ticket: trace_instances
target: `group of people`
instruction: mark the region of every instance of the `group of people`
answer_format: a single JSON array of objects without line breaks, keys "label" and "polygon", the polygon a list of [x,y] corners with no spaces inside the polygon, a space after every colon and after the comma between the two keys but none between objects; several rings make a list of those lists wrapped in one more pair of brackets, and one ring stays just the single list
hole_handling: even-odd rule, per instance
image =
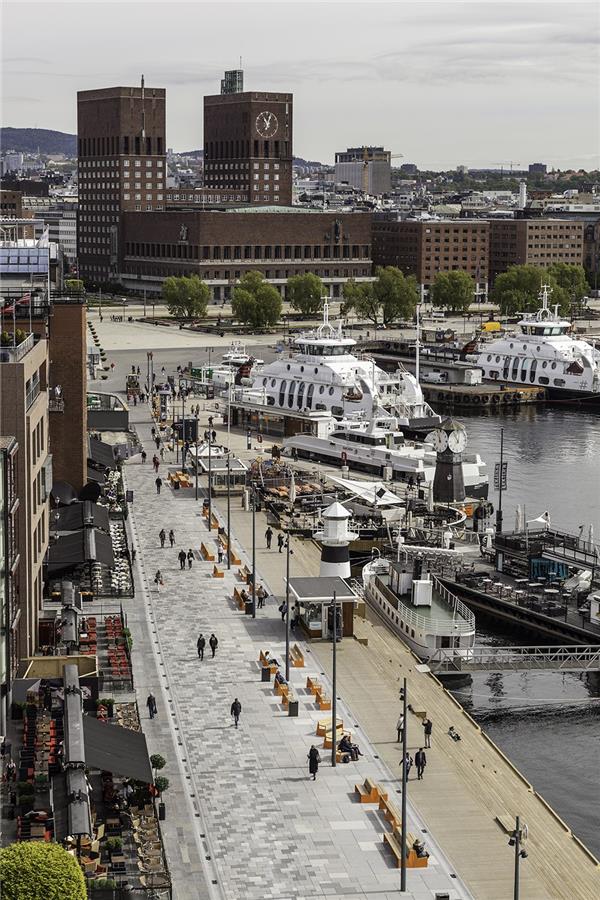
[{"label": "group of people", "polygon": [[[431,748],[431,739],[433,724],[426,714],[422,722],[424,736],[424,747],[420,747],[415,754],[414,762],[417,772],[417,779],[422,780],[427,761],[425,750]],[[406,753],[399,763],[400,767],[405,767],[406,771],[406,779],[408,780],[410,771],[413,765],[413,759],[407,750]],[[400,743],[403,737],[405,724],[404,716],[400,715],[397,725],[397,742]]]},{"label": "group of people", "polygon": [[[199,659],[203,662],[206,644],[206,640],[202,632],[200,633],[197,642],[197,651]],[[211,633],[208,643],[212,652],[211,658],[215,657],[216,650],[218,646],[218,640],[214,633]]]},{"label": "group of people", "polygon": [[[272,547],[272,541],[274,533],[270,526],[268,526],[265,532],[266,547],[269,551]],[[286,545],[286,539],[283,534],[284,533],[279,533],[277,537],[278,548],[278,552],[282,553],[284,548]]]}]

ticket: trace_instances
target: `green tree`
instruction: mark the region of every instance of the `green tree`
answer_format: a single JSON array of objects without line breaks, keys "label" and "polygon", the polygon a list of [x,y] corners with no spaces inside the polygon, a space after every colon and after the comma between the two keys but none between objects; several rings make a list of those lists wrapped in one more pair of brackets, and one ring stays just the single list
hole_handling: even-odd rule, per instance
[{"label": "green tree", "polygon": [[0,851],[0,881],[3,900],[37,900],[42,897],[46,900],[86,900],[87,894],[83,874],[75,858],[56,843],[24,842],[12,844]]},{"label": "green tree", "polygon": [[259,271],[250,271],[244,275],[234,289],[232,304],[232,312],[235,319],[254,328],[262,328],[274,325],[280,320],[282,309],[282,299],[277,289],[265,281],[264,277]]},{"label": "green tree", "polygon": [[319,312],[322,306],[323,286],[321,279],[313,273],[305,273],[307,274],[293,276],[288,279],[287,286],[287,297],[290,301],[293,308],[297,310],[306,316],[312,316]]},{"label": "green tree", "polygon": [[432,301],[435,306],[444,307],[459,313],[466,312],[474,300],[475,282],[469,273],[459,270],[447,272],[439,272],[435,277],[432,289]]},{"label": "green tree", "polygon": [[563,313],[567,313],[570,306],[569,296],[566,290],[558,285],[556,279],[548,269],[529,265],[511,266],[506,272],[497,276],[490,297],[493,302],[498,305],[502,314],[509,315],[537,310],[540,306],[539,297],[542,284],[547,284],[551,290],[550,300],[551,304],[558,304]]},{"label": "green tree", "polygon": [[343,291],[344,301],[341,308],[342,315],[347,315],[352,309],[356,313],[357,317],[363,319],[367,319],[377,325],[379,320],[379,300],[375,295],[372,282],[357,283],[352,278],[344,284]]},{"label": "green tree", "polygon": [[384,324],[388,325],[399,320],[411,319],[415,311],[419,297],[418,285],[414,276],[406,277],[400,269],[392,266],[375,269],[376,280],[373,284],[373,293],[381,308]]},{"label": "green tree", "polygon": [[201,318],[206,315],[210,294],[208,286],[196,275],[179,277],[173,276],[166,278],[162,287],[162,296],[171,315],[180,318]]},{"label": "green tree", "polygon": [[83,294],[85,290],[83,280],[79,279],[66,279],[65,282],[65,288],[72,293]]},{"label": "green tree", "polygon": [[572,302],[579,302],[588,292],[588,286],[585,271],[582,265],[570,264],[562,262],[557,262],[550,265],[547,270],[550,275],[555,279],[558,286],[566,291],[569,298]]}]

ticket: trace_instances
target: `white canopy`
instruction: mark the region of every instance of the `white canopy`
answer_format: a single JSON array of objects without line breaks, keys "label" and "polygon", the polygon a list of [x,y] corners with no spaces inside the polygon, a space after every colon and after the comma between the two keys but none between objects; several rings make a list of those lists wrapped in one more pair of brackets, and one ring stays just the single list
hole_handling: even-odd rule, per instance
[{"label": "white canopy", "polygon": [[402,504],[402,499],[387,489],[384,482],[380,481],[370,481],[348,480],[332,475],[327,475],[327,479],[370,504],[376,507],[393,506],[398,506]]}]

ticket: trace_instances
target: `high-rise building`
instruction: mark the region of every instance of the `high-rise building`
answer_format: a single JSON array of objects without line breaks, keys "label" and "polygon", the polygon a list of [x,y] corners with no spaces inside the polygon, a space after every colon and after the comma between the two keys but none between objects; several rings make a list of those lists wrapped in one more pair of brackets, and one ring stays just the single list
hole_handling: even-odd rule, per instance
[{"label": "high-rise building", "polygon": [[349,148],[345,151],[336,153],[335,158],[335,178],[337,182],[345,182],[359,190],[372,195],[378,195],[390,192],[391,188],[391,152],[386,150],[382,147],[366,147]]},{"label": "high-rise building", "polygon": [[16,630],[19,620],[18,593],[19,564],[18,529],[19,503],[17,471],[19,446],[14,437],[0,437],[0,618],[2,625],[0,632],[0,729],[2,734],[6,734],[8,702],[12,680],[16,673],[18,661]]},{"label": "high-rise building", "polygon": [[243,82],[244,78],[242,69],[234,70],[225,71],[224,77],[221,81],[221,94],[231,94],[243,92]]},{"label": "high-rise building", "polygon": [[229,92],[204,97],[204,182],[207,189],[228,189],[243,192],[245,202],[264,205],[292,205],[292,136],[293,94],[276,92]]},{"label": "high-rise building", "polygon": [[530,174],[547,174],[547,165],[542,163],[537,163],[529,164],[528,170]]},{"label": "high-rise building", "polygon": [[166,138],[165,134],[166,92],[163,88],[146,88],[143,79],[140,87],[118,87],[78,92],[78,193],[79,197],[78,248],[80,276],[101,283],[110,281],[117,276],[120,214],[123,210],[152,211],[164,208]]}]

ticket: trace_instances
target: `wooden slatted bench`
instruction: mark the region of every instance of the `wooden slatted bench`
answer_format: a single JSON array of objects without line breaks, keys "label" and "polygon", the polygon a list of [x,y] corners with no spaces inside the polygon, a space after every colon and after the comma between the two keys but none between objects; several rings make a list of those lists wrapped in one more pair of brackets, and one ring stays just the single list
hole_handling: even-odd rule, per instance
[{"label": "wooden slatted bench", "polygon": [[[419,858],[413,848],[415,837],[413,834],[407,832],[406,841],[404,851],[406,859],[406,864],[408,868],[427,868],[429,856]],[[403,850],[401,840],[401,831],[394,831],[392,832],[384,832],[383,837],[384,844],[386,844],[392,852],[396,860],[396,867],[400,869]]]},{"label": "wooden slatted bench", "polygon": [[388,794],[375,782],[371,778],[366,778],[363,785],[355,785],[355,791],[359,796],[359,801],[362,803],[378,803],[380,798],[383,798],[387,800]]},{"label": "wooden slatted bench", "polygon": [[289,690],[289,685],[283,683],[279,680],[274,680],[274,694],[281,695]]},{"label": "wooden slatted bench", "polygon": [[[275,674],[278,668],[277,664],[267,657],[267,656],[261,648],[259,655],[259,661],[263,666],[267,666],[270,668],[271,674]],[[235,588],[234,591],[238,591]]]},{"label": "wooden slatted bench", "polygon": [[304,667],[305,663],[304,660],[304,656],[297,644],[294,644],[291,649],[290,654],[290,662],[293,667]]},{"label": "wooden slatted bench", "polygon": [[243,582],[247,584],[251,583],[252,573],[248,567],[249,566],[245,565],[238,570],[238,576]]},{"label": "wooden slatted bench", "polygon": [[213,568],[213,577],[218,578],[224,578],[224,571],[221,569],[215,564]]},{"label": "wooden slatted bench", "polygon": [[[325,734],[331,731],[331,719],[327,718],[318,721],[316,731],[316,736],[325,736]],[[341,733],[343,729],[343,720],[340,718],[336,718],[336,730]]]},{"label": "wooden slatted bench", "polygon": [[[323,749],[332,749],[332,733],[333,732],[329,731],[325,734],[324,738]],[[352,734],[348,731],[342,731],[338,730],[336,736],[336,745],[341,740],[344,735],[347,735],[351,740]]]},{"label": "wooden slatted bench", "polygon": [[241,564],[241,560],[236,554],[232,548],[230,551],[230,560],[232,565],[239,565]]},{"label": "wooden slatted bench", "polygon": [[219,526],[219,521],[217,517],[214,513],[212,513],[211,518],[210,526],[210,530],[214,529],[218,530]]},{"label": "wooden slatted bench", "polygon": [[331,701],[326,695],[324,690],[321,686],[315,693],[315,700],[318,707],[322,711],[331,709]]},{"label": "wooden slatted bench", "polygon": [[385,798],[380,796],[379,801],[379,810],[383,811],[385,820],[392,825],[392,832],[401,828],[401,815],[395,807],[391,803],[387,796]]},{"label": "wooden slatted bench", "polygon": [[213,553],[211,553],[204,543],[201,543],[200,550],[202,557],[207,561],[214,562],[215,558]]},{"label": "wooden slatted bench", "polygon": [[308,690],[313,694],[322,688],[317,678],[313,676],[307,676],[306,687],[307,691]]},{"label": "wooden slatted bench", "polygon": [[282,695],[282,706],[287,709],[289,706],[289,702],[292,701],[292,702],[296,700],[294,693],[290,690],[288,685],[288,689]]},{"label": "wooden slatted bench", "polygon": [[245,602],[243,598],[240,590],[236,587],[234,587],[233,594],[234,601],[236,602],[241,611],[245,611]]}]

